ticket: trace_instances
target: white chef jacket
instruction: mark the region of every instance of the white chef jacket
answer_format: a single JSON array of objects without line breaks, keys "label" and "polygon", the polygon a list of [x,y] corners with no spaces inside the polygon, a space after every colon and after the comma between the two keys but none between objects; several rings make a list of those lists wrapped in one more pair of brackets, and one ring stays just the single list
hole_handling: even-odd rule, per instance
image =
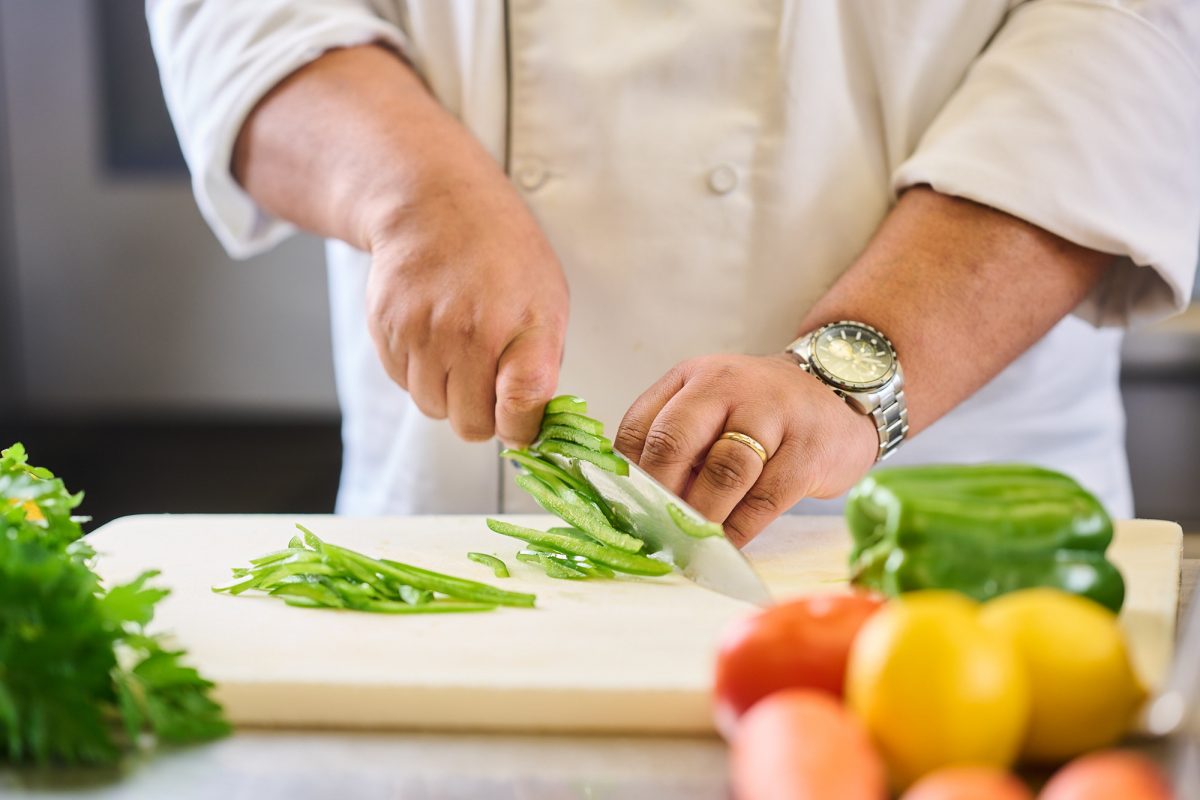
[{"label": "white chef jacket", "polygon": [[[190,168],[198,206],[230,253],[245,257],[272,246],[293,230],[255,204],[229,173],[233,141],[253,105],[280,79],[332,47],[383,42],[410,60],[440,100],[506,168],[564,264],[573,300],[560,388],[583,396],[612,429],[636,396],[681,359],[714,352],[776,353],[795,337],[805,312],[851,264],[903,189],[920,183],[1003,210],[1079,244],[1122,256],[1116,266],[1074,313],[975,395],[900,450],[891,462],[1029,460],[1066,471],[1097,493],[1117,516],[1132,513],[1117,370],[1122,326],[1167,315],[1187,304],[1200,238],[1200,3],[1185,0],[778,0],[774,2],[551,0],[148,0],[147,11],[166,96]],[[491,512],[521,508],[522,493],[506,487],[493,444],[464,444],[445,423],[426,419],[381,368],[365,324],[364,293],[369,257],[338,241],[327,247],[338,391],[344,418],[345,462],[337,510],[344,513]],[[799,510],[830,510],[830,505],[804,500]]]}]

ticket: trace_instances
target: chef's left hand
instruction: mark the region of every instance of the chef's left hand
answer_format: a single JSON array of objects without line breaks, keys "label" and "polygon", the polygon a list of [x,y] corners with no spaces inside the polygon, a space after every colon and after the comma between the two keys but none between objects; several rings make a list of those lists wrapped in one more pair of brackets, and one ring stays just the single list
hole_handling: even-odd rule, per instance
[{"label": "chef's left hand", "polygon": [[[688,360],[673,368],[634,403],[621,423],[615,447],[711,520],[723,524],[728,537],[740,547],[803,497],[833,498],[851,487],[873,465],[879,442],[871,419],[854,411],[829,388],[801,369],[790,356],[713,355]],[[738,432],[756,439],[767,451],[766,465],[749,445],[719,437],[726,432]]]}]

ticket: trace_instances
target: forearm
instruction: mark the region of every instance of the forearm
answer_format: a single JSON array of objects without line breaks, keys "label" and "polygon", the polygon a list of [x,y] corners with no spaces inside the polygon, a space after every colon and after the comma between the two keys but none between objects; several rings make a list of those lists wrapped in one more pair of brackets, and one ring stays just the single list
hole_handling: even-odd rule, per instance
[{"label": "forearm", "polygon": [[439,193],[439,183],[485,180],[501,172],[470,134],[436,102],[412,68],[394,53],[380,46],[363,46],[330,52],[280,82],[254,109],[239,133],[231,166],[236,179],[264,209],[307,230],[369,251],[380,227],[397,223],[418,197]]},{"label": "forearm", "polygon": [[803,319],[802,332],[839,319],[856,319],[880,328],[892,339],[904,369],[911,430],[913,434],[930,425],[994,377],[1068,314],[1101,278],[1113,256],[1081,247],[1002,212],[920,187],[905,192],[860,257]]}]

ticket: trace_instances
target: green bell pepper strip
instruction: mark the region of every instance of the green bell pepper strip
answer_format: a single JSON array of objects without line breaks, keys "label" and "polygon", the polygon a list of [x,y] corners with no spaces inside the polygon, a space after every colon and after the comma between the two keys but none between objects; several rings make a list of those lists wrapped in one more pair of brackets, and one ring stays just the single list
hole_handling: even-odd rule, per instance
[{"label": "green bell pepper strip", "polygon": [[672,565],[643,556],[614,548],[592,541],[586,541],[567,535],[539,531],[488,517],[486,524],[494,532],[553,549],[565,554],[582,556],[592,562],[609,567],[618,572],[635,575],[658,576],[670,573],[673,569]]},{"label": "green bell pepper strip", "polygon": [[568,412],[546,414],[543,418],[542,423],[543,431],[546,427],[555,426],[564,426],[572,428],[597,436],[602,436],[604,432],[604,424],[600,421],[584,415]]},{"label": "green bell pepper strip", "polygon": [[517,560],[533,565],[540,566],[548,577],[560,579],[578,580],[587,578],[589,576],[583,571],[575,568],[565,562],[554,559],[544,554],[523,551],[517,555]]},{"label": "green bell pepper strip", "polygon": [[504,562],[500,559],[491,555],[478,552],[468,552],[466,557],[470,560],[485,566],[489,567],[497,578],[506,578],[511,576]]},{"label": "green bell pepper strip", "polygon": [[538,561],[549,577],[561,579],[576,580],[589,578],[586,573],[565,562],[554,559],[545,554],[538,555]]},{"label": "green bell pepper strip", "polygon": [[460,613],[492,611],[496,609],[498,605],[485,603],[439,600],[417,605],[394,601],[379,600],[365,603],[361,610],[377,613],[394,614]]},{"label": "green bell pepper strip", "polygon": [[318,601],[306,597],[286,596],[282,596],[285,605],[303,608],[315,609],[330,608]]},{"label": "green bell pepper strip", "polygon": [[580,540],[591,541],[591,538],[583,531],[575,527],[564,527],[560,526],[548,528],[548,532],[572,537]]},{"label": "green bell pepper strip", "polygon": [[712,521],[698,522],[686,515],[682,508],[673,503],[668,503],[667,510],[669,515],[676,526],[685,534],[694,538],[706,538],[716,536],[724,536],[724,528],[720,525]]},{"label": "green bell pepper strip", "polygon": [[226,592],[233,595],[238,595],[250,589],[267,589],[282,582],[286,578],[302,575],[321,576],[329,576],[338,574],[338,570],[330,565],[322,562],[309,562],[305,561],[289,563],[281,565],[268,565],[260,570],[254,570],[248,579],[232,586],[213,588],[216,593]]},{"label": "green bell pepper strip", "polygon": [[1048,586],[1088,597],[1117,612],[1124,600],[1124,582],[1118,570],[1104,556],[1113,534],[1112,523],[1099,501],[1065,474],[1021,463],[977,465],[909,467],[877,470],[861,480],[847,497],[846,520],[852,536],[851,569],[854,582],[892,594],[927,588],[954,589],[981,601],[1021,588]]},{"label": "green bell pepper strip", "polygon": [[414,587],[451,596],[457,599],[487,604],[527,607],[534,606],[535,595],[507,591],[481,583],[436,572],[386,559],[374,559],[359,553],[323,541],[310,531],[301,527],[305,534],[305,541],[310,546],[337,559],[356,563],[382,577]]},{"label": "green bell pepper strip", "polygon": [[612,509],[586,480],[539,455],[526,450],[506,449],[500,452],[501,457],[514,461],[548,485],[562,497],[564,484],[578,494],[583,496],[597,506],[605,516],[610,526],[627,533],[626,527]]},{"label": "green bell pepper strip", "polygon": [[600,452],[575,443],[553,439],[548,439],[539,442],[535,449],[541,453],[552,453],[575,459],[588,461],[605,470],[621,476],[629,475],[629,467],[625,459],[615,452]]},{"label": "green bell pepper strip", "polygon": [[574,526],[602,544],[628,552],[638,552],[645,545],[642,541],[611,526],[602,512],[583,497],[569,491],[564,495],[555,494],[547,485],[530,475],[520,475],[515,478],[519,486],[525,489],[542,508]]},{"label": "green bell pepper strip", "polygon": [[601,564],[597,564],[581,556],[566,554],[545,546],[527,543],[526,548],[519,552],[517,556],[520,560],[522,553],[530,556],[543,555],[558,562],[563,563],[583,573],[588,577],[611,579],[615,577],[614,571],[608,567]]},{"label": "green bell pepper strip", "polygon": [[558,492],[563,484],[581,494],[585,494],[590,497],[594,495],[594,491],[590,485],[561,467],[526,450],[505,449],[500,452],[501,457],[515,462],[524,468],[530,473],[549,485]]},{"label": "green bell pepper strip", "polygon": [[250,560],[249,563],[255,567],[263,566],[288,559],[289,557],[302,556],[312,552],[302,547],[289,547],[289,548],[264,555]]},{"label": "green bell pepper strip", "polygon": [[291,597],[298,597],[307,599],[322,606],[332,608],[341,608],[347,605],[344,599],[335,591],[329,587],[318,583],[302,582],[280,584],[272,588],[267,593],[272,596]]},{"label": "green bell pepper strip", "polygon": [[588,406],[585,400],[577,396],[569,395],[560,395],[550,400],[545,407],[544,411],[544,415],[549,415],[559,413],[572,413],[582,415],[586,415]]},{"label": "green bell pepper strip", "polygon": [[[539,436],[539,442],[555,440],[574,443],[600,453],[612,453],[612,442],[605,437],[589,433],[577,428],[561,425],[544,425],[541,429]],[[539,446],[535,444],[535,449]]]},{"label": "green bell pepper strip", "polygon": [[427,590],[418,589],[406,584],[400,584],[396,585],[396,592],[401,601],[410,605],[421,605],[429,603],[433,600],[433,593]]}]

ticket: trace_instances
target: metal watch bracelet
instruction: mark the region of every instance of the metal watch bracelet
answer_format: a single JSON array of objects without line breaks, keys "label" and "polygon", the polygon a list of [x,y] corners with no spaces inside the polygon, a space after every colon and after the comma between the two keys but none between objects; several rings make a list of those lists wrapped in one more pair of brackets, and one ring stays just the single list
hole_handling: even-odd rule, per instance
[{"label": "metal watch bracelet", "polygon": [[880,395],[880,404],[869,414],[875,423],[879,439],[879,448],[876,458],[876,463],[885,460],[896,450],[906,437],[909,429],[907,408],[904,398],[902,383],[898,382],[882,388]]}]

